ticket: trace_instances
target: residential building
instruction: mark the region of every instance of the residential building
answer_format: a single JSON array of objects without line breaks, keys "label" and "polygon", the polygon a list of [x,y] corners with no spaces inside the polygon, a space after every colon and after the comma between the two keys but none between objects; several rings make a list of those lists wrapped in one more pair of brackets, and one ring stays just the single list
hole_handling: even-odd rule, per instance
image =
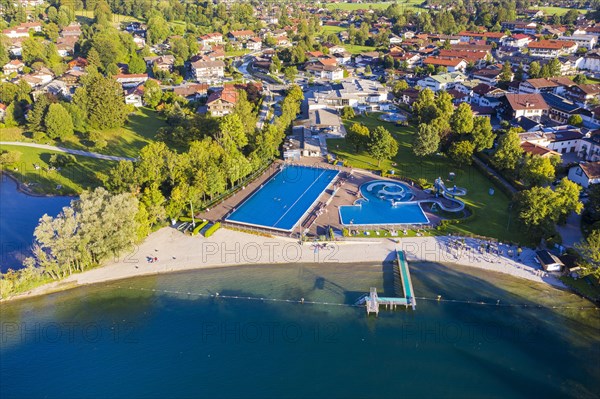
[{"label": "residential building", "polygon": [[126,104],[130,104],[136,107],[140,107],[144,106],[143,101],[144,88],[143,84],[139,84],[141,85],[131,87],[125,90],[124,97]]},{"label": "residential building", "polygon": [[561,40],[539,40],[541,41],[533,42],[529,43],[527,47],[531,56],[545,58],[556,58],[560,55],[565,54],[571,54],[575,52],[577,48],[577,44],[573,41]]},{"label": "residential building", "polygon": [[435,92],[442,90],[445,90],[453,88],[455,84],[466,81],[467,77],[463,73],[457,72],[448,73],[430,76],[420,79],[416,84],[422,88],[428,88]]},{"label": "residential building", "polygon": [[431,56],[423,60],[423,65],[432,65],[436,67],[446,67],[448,72],[455,72],[457,71],[464,72],[467,66],[467,62],[463,59],[459,58],[450,58]]},{"label": "residential building", "polygon": [[22,61],[18,60],[14,59],[16,60],[12,60],[3,66],[3,71],[5,75],[9,75],[9,74],[22,72],[23,69],[25,65]]},{"label": "residential building", "polygon": [[591,50],[595,47],[598,42],[598,37],[593,35],[574,35],[570,36],[562,36],[558,37],[558,40],[575,42],[578,47],[582,47],[588,49],[586,50]]},{"label": "residential building", "polygon": [[149,79],[148,74],[117,74],[119,75],[114,75],[114,79],[118,81],[123,87],[127,88],[137,86],[144,83]]},{"label": "residential building", "polygon": [[191,63],[191,68],[194,75],[197,81],[202,82],[216,82],[221,81],[224,76],[225,63],[220,60],[211,61],[199,60]]},{"label": "residential building", "polygon": [[234,87],[225,87],[224,89],[211,93],[208,98],[206,105],[209,114],[214,117],[219,117],[227,115],[233,112],[238,100],[238,94]]},{"label": "residential building", "polygon": [[199,38],[200,44],[204,45],[202,46],[207,46],[215,44],[219,45],[223,43],[223,35],[220,33],[211,33],[204,35]]},{"label": "residential building", "polygon": [[522,116],[538,121],[539,121],[542,116],[548,112],[549,108],[541,95],[537,93],[529,94],[518,94],[511,93],[504,95],[508,106],[508,114],[513,118],[518,118]]},{"label": "residential building", "polygon": [[600,183],[600,161],[595,162],[581,162],[580,164],[569,169],[568,178],[572,181],[580,185],[585,188],[589,188],[590,185]]},{"label": "residential building", "polygon": [[233,41],[240,42],[248,40],[256,35],[254,33],[252,30],[238,30],[236,31],[230,31],[228,35],[229,38]]}]

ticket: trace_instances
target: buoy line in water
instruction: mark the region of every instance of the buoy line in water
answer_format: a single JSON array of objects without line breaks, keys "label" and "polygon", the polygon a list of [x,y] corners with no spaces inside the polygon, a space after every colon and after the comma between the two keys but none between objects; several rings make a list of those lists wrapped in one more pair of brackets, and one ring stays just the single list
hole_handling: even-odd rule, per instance
[{"label": "buoy line in water", "polygon": [[[311,301],[304,300],[304,298],[299,299],[288,299],[260,297],[229,295],[224,295],[217,293],[213,294],[207,293],[199,293],[188,291],[179,291],[159,289],[136,288],[131,286],[107,285],[107,287],[142,291],[192,296],[219,299],[217,298],[273,302],[300,304],[320,305],[346,307],[363,307],[366,305],[360,304],[348,304],[331,302]],[[468,300],[445,299],[440,297],[436,298],[424,297],[415,297],[415,299],[437,302],[477,305],[504,307],[512,307],[540,309],[567,309],[590,310],[600,310],[600,307],[594,306],[550,306],[527,304],[519,304],[503,303],[499,300],[492,302]]]}]

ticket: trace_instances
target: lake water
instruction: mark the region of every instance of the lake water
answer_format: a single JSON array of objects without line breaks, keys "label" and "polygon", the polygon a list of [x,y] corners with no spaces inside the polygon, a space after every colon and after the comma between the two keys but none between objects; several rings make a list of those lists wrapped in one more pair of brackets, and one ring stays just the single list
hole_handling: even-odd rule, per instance
[{"label": "lake water", "polygon": [[0,173],[0,270],[4,272],[9,268],[17,269],[21,267],[23,258],[29,254],[35,228],[40,218],[46,213],[52,216],[57,215],[64,206],[68,206],[72,198],[68,197],[42,197],[30,196],[18,191],[16,183],[5,175]]},{"label": "lake water", "polygon": [[[600,317],[597,310],[581,309],[593,305],[572,294],[541,285],[483,271],[425,263],[410,264],[415,293],[418,299],[416,310],[381,311],[378,318],[366,316],[364,308],[350,306],[373,285],[381,294],[394,295],[399,286],[390,264],[251,266],[207,270],[139,278],[1,305],[0,375],[2,397],[93,398],[237,397],[270,398],[444,397],[533,398],[597,397],[600,390]],[[223,295],[328,302],[319,304],[224,298]],[[438,294],[444,299],[483,301],[492,305],[435,301]],[[570,309],[550,309],[546,306],[566,306]],[[219,292],[219,300],[206,296]]]}]

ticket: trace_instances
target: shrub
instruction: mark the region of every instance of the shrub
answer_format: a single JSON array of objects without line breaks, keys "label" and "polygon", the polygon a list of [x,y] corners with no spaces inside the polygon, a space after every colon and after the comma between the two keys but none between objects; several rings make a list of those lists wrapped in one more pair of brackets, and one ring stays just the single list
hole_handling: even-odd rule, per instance
[{"label": "shrub", "polygon": [[208,220],[204,220],[193,229],[192,234],[194,236],[196,235],[209,223]]},{"label": "shrub", "polygon": [[78,163],[74,155],[68,154],[53,154],[50,158],[49,163],[51,166],[56,167],[63,167]]},{"label": "shrub", "polygon": [[208,228],[204,234],[205,237],[208,238],[214,234],[220,227],[221,226],[220,222],[217,222]]}]

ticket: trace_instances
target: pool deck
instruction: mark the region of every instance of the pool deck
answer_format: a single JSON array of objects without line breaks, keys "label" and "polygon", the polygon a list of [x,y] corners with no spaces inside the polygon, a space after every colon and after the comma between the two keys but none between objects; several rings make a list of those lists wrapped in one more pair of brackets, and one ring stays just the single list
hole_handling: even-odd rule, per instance
[{"label": "pool deck", "polygon": [[[317,206],[322,205],[322,211],[316,212],[316,206],[309,210],[293,232],[298,233],[307,227],[309,235],[326,235],[329,226],[340,231],[344,226],[340,223],[339,206],[353,205],[357,199],[362,198],[359,187],[363,184],[373,180],[382,180],[381,175],[365,170],[338,166],[334,166],[326,162],[324,158],[318,157],[302,157],[295,165],[335,169],[350,175],[335,192],[330,187],[323,192],[317,202]],[[196,216],[213,221],[222,220],[236,207],[237,207],[269,179],[278,172],[280,167],[284,162],[278,159],[260,176],[249,184],[243,189],[207,211],[201,212]],[[413,201],[419,201],[432,198],[431,195],[415,187],[410,187],[415,196]],[[440,220],[439,216],[429,211],[430,207],[425,204],[422,208],[431,224],[437,224]],[[264,232],[269,234],[269,229],[265,228]],[[444,202],[444,197],[438,198]],[[239,228],[245,228],[241,224]]]}]

